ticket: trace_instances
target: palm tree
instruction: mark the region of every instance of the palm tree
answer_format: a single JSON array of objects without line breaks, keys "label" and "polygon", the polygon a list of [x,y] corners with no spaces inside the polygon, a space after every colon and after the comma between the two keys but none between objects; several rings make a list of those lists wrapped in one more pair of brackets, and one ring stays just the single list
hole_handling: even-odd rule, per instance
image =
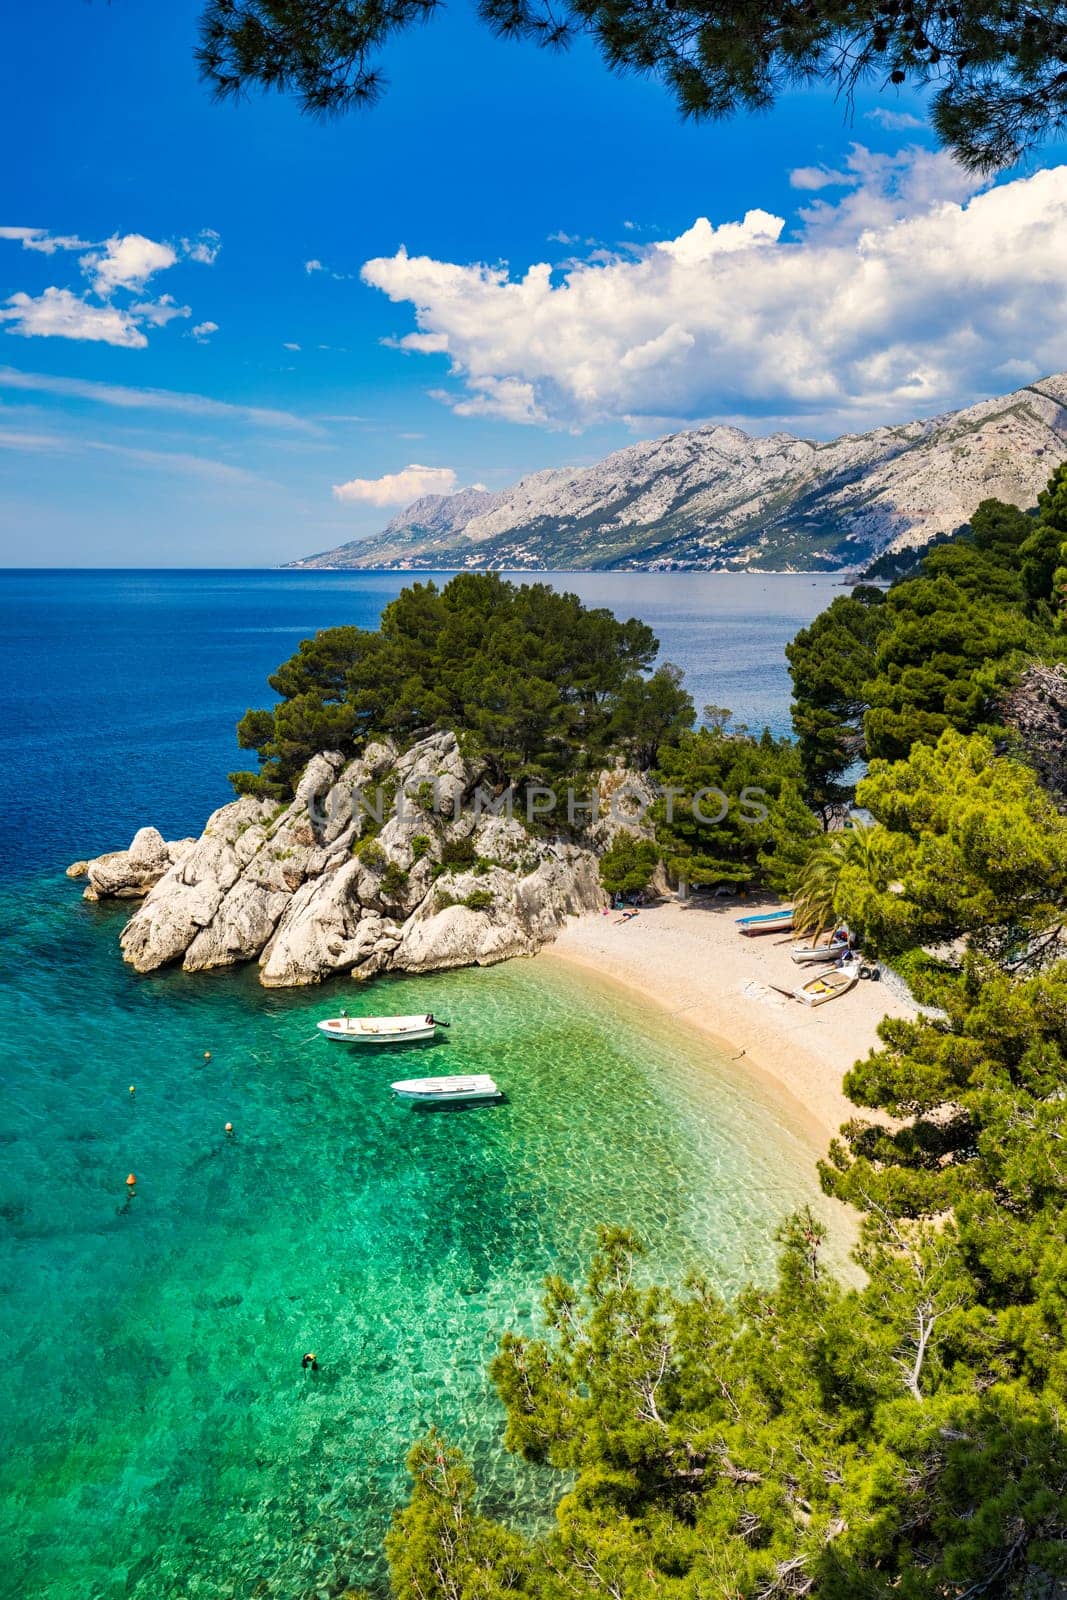
[{"label": "palm tree", "polygon": [[858,822],[851,830],[826,834],[809,857],[804,867],[794,905],[794,931],[802,935],[818,936],[832,928],[835,918],[835,902],[842,871],[846,864],[857,866],[870,881],[877,882],[877,826]]}]

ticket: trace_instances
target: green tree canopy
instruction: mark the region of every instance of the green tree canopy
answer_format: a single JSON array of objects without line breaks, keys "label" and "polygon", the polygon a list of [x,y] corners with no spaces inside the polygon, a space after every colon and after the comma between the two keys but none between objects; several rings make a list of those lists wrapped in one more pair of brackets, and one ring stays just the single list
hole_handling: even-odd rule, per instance
[{"label": "green tree canopy", "polygon": [[796,840],[819,832],[815,818],[800,802],[796,791],[800,773],[797,749],[789,740],[776,740],[767,731],[759,738],[720,725],[683,733],[676,744],[662,747],[656,777],[665,790],[674,790],[653,807],[657,845],[671,875],[694,884],[752,884],[765,875],[779,846],[793,848]]},{"label": "green tree canopy", "polygon": [[917,743],[906,762],[875,761],[856,794],[881,825],[868,833],[863,858],[847,855],[842,864],[834,904],[882,955],[963,938],[1002,962],[1035,956],[1060,922],[1067,891],[1067,821],[1027,764],[997,755],[993,741],[981,735],[963,736],[949,729],[934,747]]},{"label": "green tree canopy", "polygon": [[840,596],[785,648],[793,680],[793,723],[797,735],[805,793],[809,801],[828,818],[831,811],[851,799],[853,787],[844,781],[847,771],[865,755],[861,723],[867,709],[866,686],[875,674],[875,649],[887,620],[883,591],[869,584],[855,588],[849,596]]},{"label": "green tree canopy", "polygon": [[328,747],[354,754],[369,738],[387,736],[404,745],[437,729],[455,729],[501,781],[537,782],[593,770],[614,753],[647,767],[660,743],[691,724],[694,711],[677,669],[667,666],[648,674],[659,644],[650,629],[634,618],[621,623],[607,609],[589,609],[576,597],[540,584],[518,586],[491,574],[461,574],[440,589],[433,582],[412,584],[384,609],[377,631],[348,626],[329,629],[306,641],[268,680],[282,701],[272,709],[249,711],[237,728],[241,746],[258,751],[260,771],[233,775],[240,790],[285,795],[311,755]]},{"label": "green tree canopy", "polygon": [[648,888],[659,859],[658,848],[653,841],[641,838],[622,828],[600,859],[600,875],[603,886],[610,896],[632,894]]},{"label": "green tree canopy", "polygon": [[1067,463],[1063,463],[1056,471],[1040,496],[1036,524],[1021,550],[1023,583],[1030,598],[1036,602],[1047,602],[1053,605],[1061,617],[1067,601],[1067,573],[1064,569],[1064,548],[1067,543]]},{"label": "green tree canopy", "polygon": [[[720,118],[741,110],[765,111],[784,90],[817,81],[849,95],[863,83],[887,89],[930,84],[932,121],[940,137],[966,166],[980,171],[1008,164],[1067,123],[1067,6],[1060,0],[961,0],[947,5],[935,0],[601,0],[478,0],[479,15],[496,33],[555,48],[582,34],[593,37],[610,68],[659,77],[687,117]],[[379,59],[398,34],[434,15],[436,0],[209,0],[202,13],[198,58],[203,75],[219,96],[236,96],[254,86],[292,93],[310,113],[335,112],[376,101],[384,85]]]},{"label": "green tree canopy", "polygon": [[1000,599],[997,594],[1015,587],[990,556],[958,544],[938,548],[925,560],[923,575],[902,581],[890,591],[875,655],[875,674],[865,689],[869,707],[863,721],[869,755],[903,759],[917,742],[934,742],[947,727],[966,732],[996,724],[996,696],[1017,672],[1025,653],[1039,651],[1042,637],[1010,595]]},{"label": "green tree canopy", "polygon": [[[466,1469],[432,1437],[413,1454],[414,1494],[390,1541],[395,1600],[488,1600],[508,1594],[547,1600],[740,1600],[816,1596],[824,1600],[942,1600],[951,1594],[1054,1595],[1048,1583],[1065,1569],[1067,1450],[1057,1414],[1061,1385],[1031,1385],[1020,1340],[999,1351],[984,1335],[980,1282],[953,1230],[892,1223],[864,1248],[871,1279],[864,1289],[843,1290],[822,1263],[823,1229],[807,1211],[783,1226],[778,1281],[772,1289],[746,1291],[731,1308],[699,1277],[682,1292],[643,1286],[637,1243],[625,1231],[604,1230],[584,1289],[554,1277],[547,1282],[544,1338],[506,1337],[492,1372],[508,1414],[507,1444],[526,1458],[570,1473],[573,1486],[558,1505],[554,1528],[522,1543],[474,1513]],[[1063,1349],[1062,1325],[1049,1340],[1048,1357]]]}]

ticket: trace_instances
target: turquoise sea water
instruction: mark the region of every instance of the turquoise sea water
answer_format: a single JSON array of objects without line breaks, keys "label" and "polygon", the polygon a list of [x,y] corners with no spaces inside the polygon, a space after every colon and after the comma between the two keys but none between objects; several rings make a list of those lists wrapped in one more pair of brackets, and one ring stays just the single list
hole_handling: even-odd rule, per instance
[{"label": "turquoise sea water", "polygon": [[[311,625],[372,617],[401,580],[280,574],[56,576],[0,575],[0,634],[13,712],[3,736],[5,877],[0,893],[0,1033],[5,1049],[0,1185],[0,1334],[7,1357],[2,1395],[0,1594],[28,1600],[327,1595],[382,1580],[380,1538],[405,1490],[403,1456],[408,1443],[434,1422],[469,1449],[491,1510],[529,1522],[552,1499],[552,1479],[510,1461],[485,1366],[503,1329],[533,1327],[544,1272],[581,1273],[601,1222],[627,1223],[648,1243],[650,1275],[703,1267],[725,1290],[770,1271],[776,1222],[815,1191],[813,1148],[762,1090],[685,1028],[548,961],[380,983],[349,999],[349,987],[265,994],[251,973],[135,976],[119,961],[120,909],[86,906],[61,871],[72,856],[123,841],[141,820],[188,832],[224,794],[234,711],[259,700],[262,675]],[[827,595],[782,594],[769,622],[705,594],[702,627],[688,593],[674,641],[691,640],[698,673],[711,645],[728,655],[731,625],[779,681],[783,640]],[[350,1051],[314,1037],[314,1021],[343,1002],[365,1011],[434,1009],[455,1024],[437,1045]],[[427,1112],[394,1103],[388,1082],[420,1070],[493,1072],[508,1094],[500,1107]],[[671,611],[656,579],[634,577],[626,612]],[[774,693],[748,669],[751,704]],[[300,1369],[305,1350],[319,1354],[318,1375]]]}]

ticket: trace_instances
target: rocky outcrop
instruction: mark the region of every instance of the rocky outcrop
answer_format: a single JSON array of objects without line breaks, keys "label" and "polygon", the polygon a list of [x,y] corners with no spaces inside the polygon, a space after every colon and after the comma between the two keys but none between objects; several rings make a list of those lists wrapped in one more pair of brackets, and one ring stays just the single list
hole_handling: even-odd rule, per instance
[{"label": "rocky outcrop", "polygon": [[268,987],[306,985],[343,972],[365,979],[386,971],[424,972],[530,955],[553,938],[567,917],[604,904],[597,859],[619,826],[641,827],[638,804],[652,797],[645,781],[617,771],[601,776],[602,803],[626,788],[617,810],[636,809],[632,823],[605,815],[577,842],[530,829],[491,790],[481,767],[464,756],[454,734],[441,732],[401,752],[387,742],[372,742],[355,761],[327,751],[309,762],[291,804],[281,805],[246,796],[216,810],[199,838],[169,845],[152,829],[141,829],[129,849],[86,863],[91,898],[145,896],[120,935],[124,958],[142,973],[179,961],[190,972],[257,960],[261,982]]},{"label": "rocky outcrop", "polygon": [[1043,783],[1062,805],[1067,799],[1067,666],[1060,664],[1051,667],[1035,661],[1024,672],[1002,702],[1002,712],[1006,722],[1014,729],[1020,743]]},{"label": "rocky outcrop", "polygon": [[108,853],[89,861],[75,863],[66,871],[69,877],[87,876],[88,882],[83,897],[89,901],[109,898],[140,899],[173,867],[182,860],[195,843],[192,839],[167,842],[154,827],[143,827],[136,833],[128,849]]}]

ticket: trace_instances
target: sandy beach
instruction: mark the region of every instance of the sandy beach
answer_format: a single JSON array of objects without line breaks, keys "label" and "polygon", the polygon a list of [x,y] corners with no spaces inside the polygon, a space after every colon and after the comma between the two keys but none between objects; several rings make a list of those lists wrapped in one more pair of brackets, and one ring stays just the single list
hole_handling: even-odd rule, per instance
[{"label": "sandy beach", "polygon": [[746,938],[737,933],[736,917],[771,907],[771,903],[683,904],[671,901],[644,908],[631,920],[621,924],[616,912],[573,919],[538,960],[560,960],[578,966],[638,993],[712,1037],[721,1050],[790,1098],[792,1111],[818,1127],[823,1141],[858,1112],[842,1091],[842,1078],[851,1065],[878,1045],[876,1026],[884,1015],[911,1016],[917,1011],[879,982],[861,981],[846,995],[818,1008],[808,1008],[776,991],[793,988],[811,973],[790,961],[790,940],[779,933]]}]

